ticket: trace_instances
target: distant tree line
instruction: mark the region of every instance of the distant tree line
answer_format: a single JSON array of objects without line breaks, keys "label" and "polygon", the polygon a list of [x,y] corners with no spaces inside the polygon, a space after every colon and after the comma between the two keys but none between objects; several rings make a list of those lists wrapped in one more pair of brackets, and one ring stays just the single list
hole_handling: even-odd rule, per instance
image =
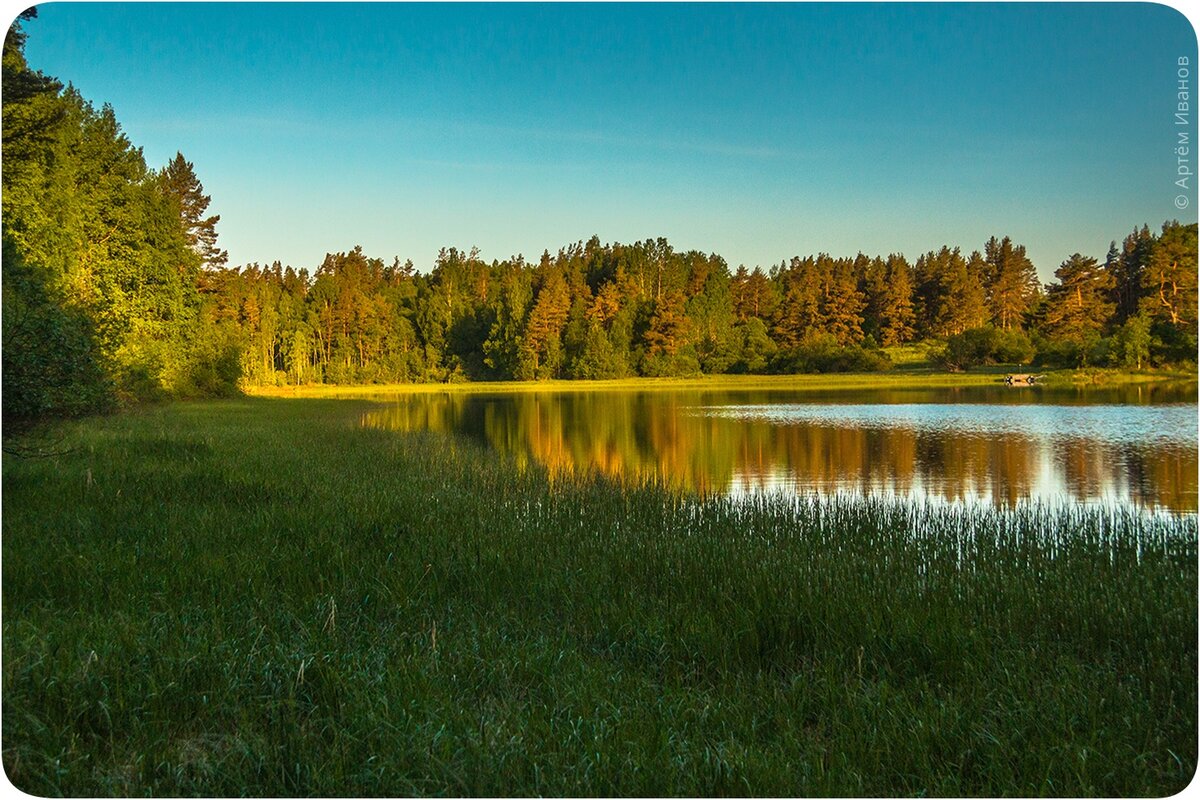
[{"label": "distant tree line", "polygon": [[1057,282],[1043,287],[1023,247],[1004,236],[967,255],[947,245],[909,262],[904,256],[796,257],[769,270],[728,267],[719,255],[675,251],[665,239],[603,245],[596,236],[527,264],[521,257],[485,262],[475,250],[443,249],[430,273],[419,274],[411,263],[370,258],[359,248],[327,256],[313,274],[278,264],[208,271],[202,277],[212,323],[245,343],[244,374],[251,383],[349,383],[695,375],[701,373],[814,372],[887,369],[891,362],[884,348],[930,339],[946,342],[937,357],[950,369],[1003,361],[1058,366],[1114,365],[1135,367],[1194,361],[1196,345],[1196,226],[1167,222],[1157,235],[1144,226],[1113,246],[1105,263],[1075,253],[1057,269]]},{"label": "distant tree line", "polygon": [[1023,247],[1007,237],[988,239],[981,252],[943,246],[910,262],[903,256],[797,257],[769,268],[730,268],[719,255],[677,251],[664,239],[604,244],[595,236],[528,263],[520,256],[485,263],[476,250],[443,249],[428,275],[395,258],[390,264],[355,249],[327,256],[314,272],[280,265],[227,268],[202,185],[183,155],[154,171],[122,132],[109,106],[97,110],[72,88],[28,68],[23,55],[25,13],[9,31],[3,50],[3,399],[5,420],[88,412],[127,400],[229,393],[239,384],[346,383],[662,376],[726,373],[861,371],[890,368],[889,348],[917,341],[938,340],[937,358],[951,370],[998,362],[1141,367],[1196,361],[1197,227],[1168,221],[1157,234],[1144,226],[1112,246],[1104,263],[1075,253],[1058,267],[1055,283],[1043,287]]}]

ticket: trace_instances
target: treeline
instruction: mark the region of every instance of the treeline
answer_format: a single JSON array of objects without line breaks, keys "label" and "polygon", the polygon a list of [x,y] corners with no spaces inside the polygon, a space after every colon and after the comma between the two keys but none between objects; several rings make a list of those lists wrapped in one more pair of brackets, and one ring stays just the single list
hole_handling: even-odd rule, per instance
[{"label": "treeline", "polygon": [[937,339],[941,363],[953,369],[1003,361],[1053,366],[1194,364],[1196,353],[1196,225],[1164,224],[1159,233],[1144,226],[1112,246],[1104,263],[1075,253],[1061,264],[1056,283],[1044,288],[1022,245],[995,236],[969,255],[947,245],[909,262],[903,255],[795,258],[768,269],[730,268],[719,255],[677,251],[664,239],[602,245],[597,236],[527,263],[521,256],[485,262],[475,250],[444,249],[429,274],[365,255],[360,248],[327,256],[315,272],[280,265],[227,268],[202,185],[182,154],[155,171],[122,132],[110,106],[98,110],[74,89],[27,67],[21,25],[29,10],[7,32],[3,53],[3,406],[5,421],[89,412],[128,400],[230,393],[240,384],[349,383],[569,378],[589,379],[728,373],[860,371],[888,369],[887,347]]},{"label": "treeline", "polygon": [[207,395],[235,391],[241,368],[240,338],[221,339],[203,324],[199,279],[203,269],[222,265],[226,255],[216,247],[215,217],[204,217],[208,202],[190,164],[180,155],[161,170],[149,170],[141,152],[123,134],[110,106],[98,110],[74,89],[27,67],[21,22],[35,15],[32,9],[22,14],[5,37],[3,52],[3,411],[6,422],[102,410],[119,402],[166,396]]},{"label": "treeline", "polygon": [[1143,226],[1112,247],[1104,263],[1075,253],[1059,267],[1054,285],[1042,286],[1023,246],[995,237],[969,256],[948,245],[909,262],[903,255],[794,258],[769,270],[729,267],[719,255],[676,251],[663,238],[630,244],[601,244],[596,236],[526,264],[522,257],[485,262],[476,251],[442,250],[430,274],[419,274],[411,264],[368,257],[360,248],[327,256],[313,274],[276,264],[210,271],[203,276],[214,326],[245,342],[244,372],[251,383],[349,383],[692,375],[702,373],[820,372],[887,369],[891,362],[884,348],[932,338],[946,343],[937,356],[950,369],[1004,361],[1049,366],[1118,365],[1133,367],[1194,362],[1196,345],[1196,226],[1168,222],[1157,235]]}]

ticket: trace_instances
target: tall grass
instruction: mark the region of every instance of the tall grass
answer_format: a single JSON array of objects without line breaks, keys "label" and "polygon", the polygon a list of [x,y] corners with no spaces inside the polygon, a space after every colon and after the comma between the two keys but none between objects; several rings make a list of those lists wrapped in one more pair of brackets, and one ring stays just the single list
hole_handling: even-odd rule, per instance
[{"label": "tall grass", "polygon": [[363,404],[350,401],[245,400],[174,406],[67,426],[60,457],[3,460],[3,761],[11,781],[34,794],[876,795],[1166,795],[1184,788],[1195,770],[1197,723],[1197,542],[1195,520],[1108,510],[968,510],[858,498],[697,499],[660,488],[518,470],[497,455],[452,438],[358,428]]}]

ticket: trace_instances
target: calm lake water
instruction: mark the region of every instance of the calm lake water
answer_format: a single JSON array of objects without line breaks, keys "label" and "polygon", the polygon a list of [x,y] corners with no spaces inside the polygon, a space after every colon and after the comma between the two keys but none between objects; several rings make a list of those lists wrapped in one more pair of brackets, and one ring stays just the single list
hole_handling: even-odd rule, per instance
[{"label": "calm lake water", "polygon": [[821,391],[762,389],[745,390],[547,391],[490,394],[442,393],[392,396],[364,415],[363,425],[399,431],[434,431],[476,439],[525,465],[536,463],[552,470],[594,470],[629,481],[660,480],[685,491],[737,495],[754,492],[853,493],[917,497],[925,500],[1010,506],[1029,501],[1057,504],[1106,504],[1191,514],[1197,511],[1197,408],[1195,384],[1089,389],[980,387]]}]

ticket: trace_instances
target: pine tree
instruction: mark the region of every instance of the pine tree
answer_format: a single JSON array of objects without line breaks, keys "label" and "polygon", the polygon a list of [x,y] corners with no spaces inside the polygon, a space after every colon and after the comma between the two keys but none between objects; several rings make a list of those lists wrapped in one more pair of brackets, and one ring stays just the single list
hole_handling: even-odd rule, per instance
[{"label": "pine tree", "polygon": [[770,318],[779,302],[778,290],[760,267],[755,267],[753,271],[748,271],[744,266],[740,266],[730,282],[730,292],[733,309],[739,321],[743,321],[751,317],[757,317],[765,320]]},{"label": "pine tree", "polygon": [[[795,256],[788,267],[778,274],[783,288],[783,296],[775,310],[772,334],[780,347],[787,349],[797,347],[806,334],[823,328],[825,320],[822,310],[822,299],[823,289],[817,261],[813,258],[801,259]],[[828,258],[823,253],[820,259]]]},{"label": "pine tree", "polygon": [[529,316],[519,354],[518,378],[527,380],[554,377],[562,364],[561,336],[570,308],[570,299],[566,282],[557,270],[546,264],[547,272],[543,285],[538,293]]},{"label": "pine tree", "polygon": [[1078,340],[1097,335],[1105,328],[1115,309],[1115,304],[1109,299],[1115,283],[1113,276],[1093,258],[1076,253],[1062,263],[1055,273],[1059,283],[1050,287],[1046,300],[1044,331],[1054,338]]},{"label": "pine tree", "polygon": [[983,325],[987,318],[983,284],[986,262],[978,252],[973,252],[969,260],[963,258],[959,249],[944,246],[938,251],[925,254],[917,260],[918,290],[921,300],[923,323],[926,334],[938,337],[948,337]]},{"label": "pine tree", "polygon": [[1013,244],[1008,236],[999,241],[992,237],[985,246],[986,275],[988,279],[988,300],[993,321],[1001,330],[1022,326],[1025,315],[1030,311],[1040,292],[1040,285],[1035,268],[1026,255],[1024,246]]},{"label": "pine tree", "polygon": [[496,319],[483,346],[486,365],[493,369],[500,378],[513,378],[519,370],[523,327],[531,302],[532,292],[529,273],[523,269],[524,264],[520,263],[517,269],[512,270],[502,281],[496,313]]},{"label": "pine tree", "polygon": [[877,323],[880,335],[880,343],[885,347],[904,343],[912,340],[915,335],[915,317],[911,271],[904,257],[893,254],[887,258],[885,277],[876,302]]},{"label": "pine tree", "polygon": [[193,165],[178,152],[161,172],[160,178],[163,191],[178,203],[180,217],[189,245],[200,257],[205,266],[212,268],[223,266],[228,260],[228,253],[217,246],[216,224],[220,219],[220,215],[204,216],[212,198],[203,193],[203,187],[195,173]]},{"label": "pine tree", "polygon": [[648,329],[643,336],[650,355],[674,356],[683,346],[691,324],[685,313],[685,296],[681,290],[673,290],[655,304],[655,310]]},{"label": "pine tree", "polygon": [[1114,290],[1118,322],[1123,322],[1138,313],[1143,292],[1142,274],[1148,265],[1151,252],[1154,245],[1154,237],[1146,224],[1139,229],[1135,228],[1123,241],[1120,257],[1120,268],[1114,271],[1115,285]]},{"label": "pine tree", "polygon": [[1195,223],[1185,226],[1175,222],[1164,223],[1161,234],[1154,243],[1142,275],[1143,293],[1142,306],[1149,314],[1181,330],[1194,332],[1197,321],[1197,227]]},{"label": "pine tree", "polygon": [[862,327],[863,318],[860,314],[866,304],[858,286],[851,262],[844,260],[828,265],[824,275],[824,288],[822,300],[823,329],[834,337],[838,345],[843,346],[853,343],[861,342],[863,338]]}]

